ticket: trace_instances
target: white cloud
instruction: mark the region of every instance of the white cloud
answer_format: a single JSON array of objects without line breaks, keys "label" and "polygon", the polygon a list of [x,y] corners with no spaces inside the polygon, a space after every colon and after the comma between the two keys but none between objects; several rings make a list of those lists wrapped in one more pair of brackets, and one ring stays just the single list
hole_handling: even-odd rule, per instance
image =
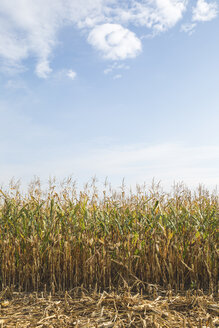
[{"label": "white cloud", "polygon": [[133,0],[131,6],[127,6],[127,8],[117,8],[117,16],[120,21],[127,23],[131,22],[139,26],[145,26],[150,29],[152,29],[155,33],[165,31],[172,27],[182,18],[187,6],[188,0],[143,0],[145,1]]},{"label": "white cloud", "polygon": [[217,17],[218,11],[218,4],[217,6],[216,2],[208,2],[204,0],[198,0],[196,5],[197,6],[193,8],[193,21],[209,21]]},{"label": "white cloud", "polygon": [[186,9],[186,6],[188,2],[187,0],[156,0],[157,8],[157,15],[156,19],[158,22],[157,27],[162,30],[165,29],[173,27],[182,17],[183,13]]},{"label": "white cloud", "polygon": [[88,37],[88,42],[103,54],[106,59],[117,60],[123,60],[127,58],[132,58],[137,56],[141,51],[142,45],[141,47],[141,42],[134,33],[118,24],[111,24],[107,23],[109,24],[104,24],[96,26],[90,33]]},{"label": "white cloud", "polygon": [[77,74],[77,73],[72,70],[69,70],[66,75],[71,79],[74,80],[76,78]]},{"label": "white cloud", "polygon": [[38,76],[42,78],[47,78],[48,76],[52,71],[52,69],[50,68],[48,60],[44,60],[42,61],[41,61],[37,64],[36,69],[35,71]]},{"label": "white cloud", "polygon": [[39,0],[37,4],[32,0],[15,0],[9,1],[5,0],[1,0],[1,9],[0,24],[5,29],[3,34],[1,29],[0,50],[0,55],[9,62],[10,62],[11,66],[19,64],[24,60],[31,55],[35,57],[37,62],[36,69],[36,74],[40,77],[44,78],[51,72],[48,59],[51,53],[51,50],[55,43],[55,36],[57,28],[57,23],[52,8],[50,12],[49,0],[44,2]]},{"label": "white cloud", "polygon": [[[10,71],[19,71],[29,66],[26,62],[27,58],[33,60],[35,65],[35,73],[42,78],[47,78],[52,72],[51,63],[54,53],[55,47],[59,45],[58,34],[60,30],[67,26],[74,28],[83,29],[84,35],[88,35],[88,42],[103,54],[104,58],[114,60],[120,60],[137,57],[141,50],[141,41],[131,30],[131,25],[146,27],[153,35],[170,29],[182,19],[183,15],[187,8],[188,0],[129,0],[125,1],[107,0],[10,0],[0,0],[0,62],[1,70]],[[193,10],[193,21],[205,21],[213,19],[217,14],[217,7],[216,2],[208,2],[204,0],[198,0],[197,5]]]},{"label": "white cloud", "polygon": [[102,0],[80,0],[80,2],[73,0],[24,0],[1,0],[0,11],[0,56],[4,60],[3,67],[6,63],[10,67],[18,67],[26,58],[31,57],[36,61],[36,67],[35,71],[38,76],[45,79],[51,72],[50,61],[54,47],[57,45],[57,34],[60,29],[69,24],[76,26],[89,15],[94,17],[98,16],[102,6]]},{"label": "white cloud", "polygon": [[0,24],[1,29],[0,38],[0,53],[3,58],[7,58],[7,60],[11,63],[18,61],[27,57],[28,54],[28,50],[26,45],[24,41],[22,40],[17,39],[13,39],[13,33],[11,33],[5,28],[3,24]]}]

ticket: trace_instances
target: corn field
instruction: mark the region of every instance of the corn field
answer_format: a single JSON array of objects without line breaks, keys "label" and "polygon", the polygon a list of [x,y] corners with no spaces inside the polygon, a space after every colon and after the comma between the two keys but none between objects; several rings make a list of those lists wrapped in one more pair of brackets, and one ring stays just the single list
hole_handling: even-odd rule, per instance
[{"label": "corn field", "polygon": [[79,286],[89,289],[111,291],[115,289],[127,287],[133,290],[148,290],[155,285],[178,291],[188,289],[218,290],[218,284],[219,206],[217,193],[209,191],[202,187],[193,192],[182,184],[174,186],[172,192],[166,193],[157,185],[153,184],[150,188],[138,187],[135,193],[126,190],[123,184],[118,191],[112,190],[110,184],[105,183],[104,190],[98,191],[94,181],[84,187],[83,191],[78,191],[74,183],[70,178],[57,187],[55,181],[51,181],[46,191],[41,188],[40,181],[36,179],[29,187],[28,192],[21,191],[19,185],[14,183],[0,191],[0,282],[2,290],[10,285],[21,291],[38,291],[42,290],[59,291],[70,290]]}]

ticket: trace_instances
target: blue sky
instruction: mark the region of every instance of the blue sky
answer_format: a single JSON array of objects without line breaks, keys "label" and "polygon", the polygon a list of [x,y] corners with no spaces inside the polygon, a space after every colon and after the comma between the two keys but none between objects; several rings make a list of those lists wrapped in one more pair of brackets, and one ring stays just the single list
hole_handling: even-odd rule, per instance
[{"label": "blue sky", "polygon": [[107,0],[38,0],[0,0],[0,183],[6,184],[13,177],[28,183],[36,174],[44,181],[50,176],[55,176],[59,179],[72,175],[81,184],[96,175],[101,183],[107,176],[115,187],[125,178],[127,185],[150,183],[152,179],[161,180],[164,186],[170,186],[175,181],[182,181],[194,188],[201,182],[211,189],[219,184],[219,135],[218,131],[219,113],[219,2],[211,0],[138,0],[121,1]]}]

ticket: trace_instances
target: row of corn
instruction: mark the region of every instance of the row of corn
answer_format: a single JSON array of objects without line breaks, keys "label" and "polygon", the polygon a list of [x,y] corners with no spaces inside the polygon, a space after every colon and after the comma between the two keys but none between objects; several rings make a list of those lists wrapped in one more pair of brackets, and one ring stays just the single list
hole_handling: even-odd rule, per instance
[{"label": "row of corn", "polygon": [[154,184],[149,188],[142,188],[138,186],[135,193],[126,190],[124,184],[119,191],[112,190],[111,186],[106,184],[98,193],[95,182],[87,186],[81,191],[77,191],[74,183],[70,180],[57,187],[54,182],[50,182],[49,188],[44,190],[37,179],[26,191],[22,191],[18,185],[13,183],[8,187],[0,191],[0,287],[12,286],[21,290],[40,290],[44,288],[54,291],[72,289],[77,286],[110,290],[114,288],[121,288],[129,286],[134,289],[141,288],[145,289],[154,285],[181,290],[192,288],[213,290],[217,288],[219,269],[218,263],[219,257],[219,207],[218,196],[216,192],[211,193],[202,187],[193,192],[187,188],[183,184],[174,186],[171,192],[164,192],[159,186]]}]

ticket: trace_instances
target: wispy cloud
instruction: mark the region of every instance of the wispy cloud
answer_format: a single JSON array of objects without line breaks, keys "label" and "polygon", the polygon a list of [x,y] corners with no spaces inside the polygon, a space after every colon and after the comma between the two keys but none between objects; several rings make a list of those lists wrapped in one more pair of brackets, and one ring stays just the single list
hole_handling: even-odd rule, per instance
[{"label": "wispy cloud", "polygon": [[117,80],[122,78],[122,75],[121,74],[117,74],[112,77],[114,78],[112,79]]},{"label": "wispy cloud", "polygon": [[106,74],[106,75],[112,72],[112,68],[111,67],[107,67],[109,68],[104,69],[104,74]]},{"label": "wispy cloud", "polygon": [[96,149],[90,145],[88,150],[78,156],[74,156],[74,159],[65,159],[57,164],[62,171],[70,174],[70,170],[76,174],[85,178],[89,178],[95,174],[100,177],[104,177],[108,176],[118,184],[121,177],[125,177],[128,184],[143,183],[145,180],[147,183],[151,181],[153,177],[162,181],[167,186],[171,185],[174,181],[183,181],[192,186],[202,183],[212,187],[219,185],[219,153],[219,147],[212,146],[194,147],[190,147],[185,145],[171,144],[160,144],[152,146],[137,145],[127,146],[117,146],[101,149]]},{"label": "wispy cloud", "polygon": [[117,70],[129,70],[130,68],[130,66],[123,63],[114,62],[114,63],[110,65],[104,70],[104,74],[106,74],[106,75],[111,73]]},{"label": "wispy cloud", "polygon": [[[137,183],[150,183],[153,177],[162,181],[165,187],[170,186],[174,181],[183,181],[187,184],[193,187],[201,183],[212,188],[219,184],[219,146],[190,146],[179,144],[159,144],[151,146],[141,144],[125,145],[97,146],[96,142],[89,141],[88,143],[79,145],[58,143],[55,131],[49,131],[40,126],[36,126],[28,120],[20,119],[19,130],[15,133],[19,136],[17,142],[13,139],[7,139],[7,146],[2,138],[0,144],[0,151],[2,158],[7,160],[1,160],[0,165],[0,181],[7,183],[9,179],[13,176],[20,178],[26,182],[38,174],[43,180],[51,176],[55,176],[60,179],[72,174],[77,178],[79,176],[81,181],[85,181],[95,175],[103,180],[107,175],[114,184],[119,184],[122,177],[126,178],[127,184],[133,186]],[[25,135],[31,130],[31,143],[25,142]],[[32,145],[36,138],[39,145],[33,149]],[[43,146],[45,138],[47,141],[47,145]],[[24,129],[26,134],[21,134]],[[14,128],[17,129],[14,121]],[[49,141],[50,147],[48,148]]]},{"label": "wispy cloud", "polygon": [[10,81],[9,79],[5,85],[5,88],[9,89],[16,90],[22,89],[27,91],[29,90],[26,83],[22,80],[15,79],[11,79]]},{"label": "wispy cloud", "polygon": [[216,2],[208,2],[204,0],[198,0],[196,5],[197,6],[193,8],[193,21],[209,21],[217,17],[218,11],[218,6]]},{"label": "wispy cloud", "polygon": [[196,23],[185,23],[187,24],[183,24],[181,27],[181,32],[184,32],[188,34],[188,35],[192,35],[194,33],[196,25]]}]

